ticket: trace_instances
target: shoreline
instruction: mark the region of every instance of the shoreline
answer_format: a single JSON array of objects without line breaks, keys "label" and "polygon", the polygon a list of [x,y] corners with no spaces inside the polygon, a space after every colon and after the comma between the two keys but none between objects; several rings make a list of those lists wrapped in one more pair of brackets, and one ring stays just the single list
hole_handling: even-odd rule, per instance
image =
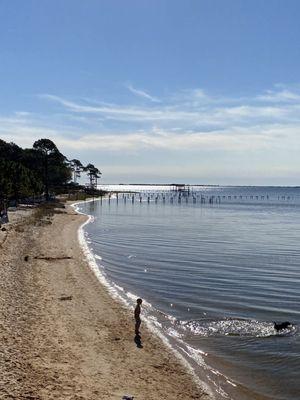
[{"label": "shoreline", "polygon": [[87,222],[85,216],[75,213],[71,206],[67,205],[65,209],[54,210],[52,215],[45,215],[33,221],[31,217],[19,225],[10,225],[3,249],[0,255],[1,267],[0,275],[1,281],[0,309],[1,313],[0,338],[4,345],[0,352],[0,399],[88,399],[95,400],[100,398],[121,399],[124,394],[131,394],[136,400],[167,399],[179,398],[188,399],[208,399],[212,398],[193,381],[191,373],[187,371],[171,350],[144,325],[142,329],[142,340],[143,348],[138,348],[134,340],[133,319],[129,310],[113,299],[106,288],[99,282],[87,261],[78,241],[78,232]]},{"label": "shoreline", "polygon": [[[120,306],[124,306],[129,312],[133,312],[132,306],[124,299],[105,277],[99,268],[98,264],[92,251],[89,247],[85,234],[84,227],[90,223],[93,223],[94,219],[93,215],[86,214],[78,210],[78,205],[96,201],[102,201],[102,199],[95,199],[90,200],[85,200],[70,204],[78,214],[85,216],[88,219],[78,227],[78,241],[82,249],[84,255],[91,269],[103,287],[108,290],[109,294]],[[207,392],[213,400],[214,396],[208,384],[200,379],[195,372],[195,370],[185,357],[173,346],[168,338],[148,319],[143,319],[143,325],[147,327],[162,343],[166,347],[168,351],[171,351],[187,372],[196,385]]]}]

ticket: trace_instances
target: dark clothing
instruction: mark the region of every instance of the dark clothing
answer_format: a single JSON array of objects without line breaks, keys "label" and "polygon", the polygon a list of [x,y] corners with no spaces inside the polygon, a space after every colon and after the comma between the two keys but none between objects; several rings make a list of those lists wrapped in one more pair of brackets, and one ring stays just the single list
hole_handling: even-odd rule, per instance
[{"label": "dark clothing", "polygon": [[140,319],[140,315],[141,309],[139,303],[135,308],[134,315],[136,320],[139,319]]},{"label": "dark clothing", "polygon": [[135,321],[136,321],[135,324],[135,334],[138,335],[139,333],[139,329],[141,324],[140,313],[141,312],[140,305],[138,304],[135,309],[134,313]]},{"label": "dark clothing", "polygon": [[135,334],[138,335],[139,335],[139,329],[141,324],[141,320],[140,319],[136,319],[135,328]]}]

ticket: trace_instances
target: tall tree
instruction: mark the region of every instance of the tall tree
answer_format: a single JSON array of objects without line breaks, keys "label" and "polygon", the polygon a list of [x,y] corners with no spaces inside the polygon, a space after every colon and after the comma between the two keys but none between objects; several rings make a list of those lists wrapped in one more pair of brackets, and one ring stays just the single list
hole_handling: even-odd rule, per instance
[{"label": "tall tree", "polygon": [[85,169],[81,162],[77,159],[73,159],[68,163],[70,163],[70,167],[72,171],[73,175],[73,179],[74,183],[77,183],[77,178],[80,178],[81,174],[81,172]]},{"label": "tall tree", "polygon": [[85,167],[85,171],[87,171],[87,175],[89,176],[90,184],[90,188],[95,189],[97,189],[97,182],[100,177],[101,177],[101,173],[99,169],[92,164],[90,163]]},{"label": "tall tree", "polygon": [[43,171],[43,180],[46,200],[49,200],[49,188],[52,186],[60,185],[69,181],[71,177],[71,170],[64,155],[60,153],[55,144],[51,140],[47,139],[40,139],[33,144],[33,149],[36,149],[38,159],[40,159]]}]

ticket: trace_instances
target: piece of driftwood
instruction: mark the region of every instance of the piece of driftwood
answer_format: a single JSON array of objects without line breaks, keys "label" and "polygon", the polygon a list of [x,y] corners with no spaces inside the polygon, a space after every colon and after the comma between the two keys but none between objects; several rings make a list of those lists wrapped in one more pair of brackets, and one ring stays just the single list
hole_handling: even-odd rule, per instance
[{"label": "piece of driftwood", "polygon": [[71,296],[63,295],[59,298],[59,300],[64,301],[68,301],[72,300],[72,296],[70,295]]},{"label": "piece of driftwood", "polygon": [[68,256],[61,256],[57,257],[47,256],[35,256],[34,259],[39,259],[51,261],[54,260],[60,260],[71,259],[74,257]]}]

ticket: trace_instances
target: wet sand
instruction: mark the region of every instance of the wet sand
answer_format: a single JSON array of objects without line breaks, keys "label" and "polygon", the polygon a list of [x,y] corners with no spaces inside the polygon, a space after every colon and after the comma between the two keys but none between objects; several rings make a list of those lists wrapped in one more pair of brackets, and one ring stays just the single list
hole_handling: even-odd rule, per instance
[{"label": "wet sand", "polygon": [[13,222],[7,226],[7,231],[0,234],[0,399],[54,399],[86,400],[107,399],[122,399],[122,395],[129,394],[136,400],[211,399],[207,392],[193,381],[192,377],[165,344],[142,324],[142,349],[134,340],[134,321],[132,313],[110,297],[105,287],[101,285],[87,263],[78,242],[77,229],[87,218],[78,214],[69,205],[62,209],[23,212],[19,219],[16,214]]}]

